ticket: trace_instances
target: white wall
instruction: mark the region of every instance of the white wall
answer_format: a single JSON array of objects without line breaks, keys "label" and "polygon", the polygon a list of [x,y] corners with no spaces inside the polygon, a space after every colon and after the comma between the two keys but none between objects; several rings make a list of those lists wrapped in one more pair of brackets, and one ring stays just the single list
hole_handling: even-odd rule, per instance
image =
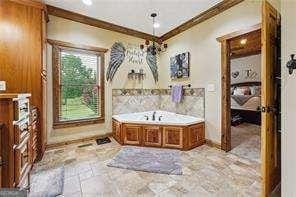
[{"label": "white wall", "polygon": [[282,181],[282,197],[292,197],[296,196],[296,188],[295,190],[296,182],[296,152],[295,154],[296,146],[296,142],[295,144],[296,136],[295,124],[296,110],[296,93],[295,89],[296,85],[296,71],[294,71],[293,75],[289,75],[286,67],[286,63],[290,58],[290,54],[296,54],[296,19],[295,21],[296,1],[294,0],[283,0],[281,3],[282,25],[282,115]]},{"label": "white wall", "polygon": [[[257,54],[259,55],[254,55],[240,58],[232,59],[230,64],[231,70],[231,74],[234,72],[239,72],[239,75],[236,77],[231,76],[231,84],[247,82],[260,82],[261,80],[261,54]],[[249,77],[248,78],[247,73],[249,73]]]},{"label": "white wall", "polygon": [[219,143],[221,142],[221,116],[221,87],[221,50],[220,43],[216,41],[216,38],[232,32],[246,28],[261,22],[261,2],[257,1],[247,0],[212,18],[172,38],[168,42],[168,50],[160,56],[160,62],[159,66],[160,74],[160,86],[164,87],[177,82],[170,80],[169,63],[170,56],[189,51],[191,55],[190,69],[191,75],[189,79],[178,83],[191,83],[193,87],[200,88],[207,88],[207,84],[214,84],[216,89],[214,92],[205,92],[205,109],[206,131],[206,138]]},{"label": "white wall", "polygon": [[[67,140],[69,136],[71,138],[76,136],[80,137],[87,133],[94,134],[105,134],[111,132],[112,101],[112,88],[155,88],[159,87],[155,83],[152,75],[147,64],[145,63],[141,65],[130,63],[125,60],[117,72],[112,82],[113,83],[105,82],[105,124],[98,124],[86,126],[61,129],[57,129],[53,130],[52,125],[52,63],[51,46],[48,44],[47,56],[48,78],[48,133],[49,143],[52,143],[53,136],[57,136],[56,139],[60,141]],[[119,41],[126,45],[130,44],[138,46],[144,42],[144,40],[130,36],[106,30],[101,29],[87,25],[53,16],[50,16],[50,20],[47,26],[47,35],[48,39],[52,39],[67,42],[92,46],[110,49],[114,42]],[[132,69],[139,69],[143,68],[146,75],[145,81],[140,82],[128,80],[127,73]],[[110,50],[105,55],[105,71],[106,73],[109,61]]]}]

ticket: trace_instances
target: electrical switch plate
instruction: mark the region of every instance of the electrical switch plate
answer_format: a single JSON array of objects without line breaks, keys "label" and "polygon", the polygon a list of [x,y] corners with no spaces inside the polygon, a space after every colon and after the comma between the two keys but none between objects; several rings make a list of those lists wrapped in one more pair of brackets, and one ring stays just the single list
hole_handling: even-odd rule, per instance
[{"label": "electrical switch plate", "polygon": [[215,84],[208,84],[207,87],[207,91],[210,92],[215,92]]}]

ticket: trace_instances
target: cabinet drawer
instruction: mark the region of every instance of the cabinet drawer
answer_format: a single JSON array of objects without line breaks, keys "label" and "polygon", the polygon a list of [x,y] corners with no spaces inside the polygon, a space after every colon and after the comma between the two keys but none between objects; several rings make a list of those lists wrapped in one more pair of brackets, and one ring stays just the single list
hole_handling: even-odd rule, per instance
[{"label": "cabinet drawer", "polygon": [[15,147],[15,181],[17,185],[19,184],[23,176],[25,176],[29,166],[29,134],[19,145]]},{"label": "cabinet drawer", "polygon": [[15,101],[14,116],[14,122],[17,122],[22,120],[23,119],[28,117],[29,115],[29,99],[20,99],[22,100]]},{"label": "cabinet drawer", "polygon": [[16,145],[20,144],[29,133],[29,119],[27,118],[25,119],[23,119],[23,120],[16,123],[15,122],[14,129],[15,133],[14,138],[14,142]]}]

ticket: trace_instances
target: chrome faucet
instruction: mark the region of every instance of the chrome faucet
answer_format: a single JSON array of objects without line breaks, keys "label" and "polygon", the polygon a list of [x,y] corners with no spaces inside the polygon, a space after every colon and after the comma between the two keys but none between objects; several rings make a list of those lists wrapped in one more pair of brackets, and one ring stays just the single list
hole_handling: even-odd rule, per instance
[{"label": "chrome faucet", "polygon": [[155,121],[155,117],[156,113],[155,110],[152,115],[152,120]]},{"label": "chrome faucet", "polygon": [[162,116],[159,116],[159,121],[163,120],[162,119]]},{"label": "chrome faucet", "polygon": [[149,117],[147,115],[143,116],[147,119],[145,120],[149,120]]}]

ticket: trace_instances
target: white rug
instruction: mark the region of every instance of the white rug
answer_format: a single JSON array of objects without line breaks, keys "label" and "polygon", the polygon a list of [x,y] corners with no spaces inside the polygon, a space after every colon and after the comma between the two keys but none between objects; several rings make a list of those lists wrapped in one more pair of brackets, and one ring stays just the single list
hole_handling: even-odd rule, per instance
[{"label": "white rug", "polygon": [[132,146],[124,146],[119,152],[106,166],[133,170],[164,174],[181,175],[182,173],[182,169],[180,155],[180,151],[178,150],[156,148],[140,147]]},{"label": "white rug", "polygon": [[29,197],[55,197],[62,194],[63,193],[64,181],[64,167],[60,167],[58,168],[42,171],[37,172],[31,176],[31,186],[30,190]]}]

